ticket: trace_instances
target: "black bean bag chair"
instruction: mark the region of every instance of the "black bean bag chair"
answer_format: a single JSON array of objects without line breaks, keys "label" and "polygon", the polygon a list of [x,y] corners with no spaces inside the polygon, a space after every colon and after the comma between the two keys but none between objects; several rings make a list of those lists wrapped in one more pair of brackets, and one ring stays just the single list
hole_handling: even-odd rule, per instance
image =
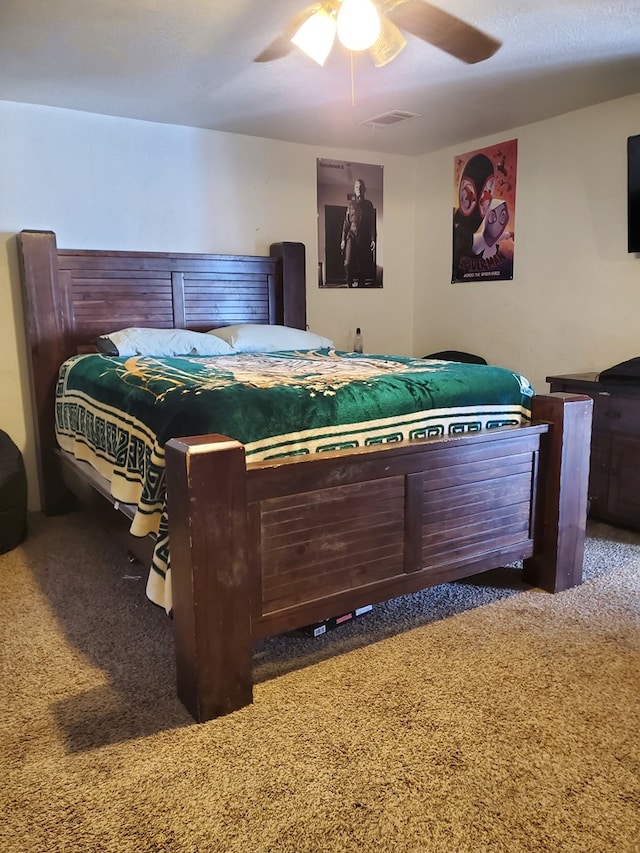
[{"label": "black bean bag chair", "polygon": [[424,358],[437,359],[462,363],[487,364],[487,361],[483,357],[465,352],[453,350],[448,350],[429,354],[423,357]]},{"label": "black bean bag chair", "polygon": [[0,553],[4,553],[16,547],[25,537],[27,525],[27,484],[24,463],[21,452],[9,436],[0,429]]}]

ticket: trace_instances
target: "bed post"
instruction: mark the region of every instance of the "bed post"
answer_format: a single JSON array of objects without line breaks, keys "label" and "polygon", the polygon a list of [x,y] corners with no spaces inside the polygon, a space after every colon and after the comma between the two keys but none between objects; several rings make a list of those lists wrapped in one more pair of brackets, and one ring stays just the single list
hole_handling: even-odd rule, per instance
[{"label": "bed post", "polygon": [[533,557],[524,562],[524,580],[551,592],[559,592],[581,583],[583,563],[586,520],[592,413],[593,402],[590,397],[567,394],[534,396],[531,419],[535,422],[548,421],[552,425],[541,449],[539,506],[535,534],[536,543]]},{"label": "bed post", "polygon": [[276,317],[274,322],[295,328],[306,329],[306,261],[305,244],[296,242],[282,242],[270,244],[270,256],[276,260],[281,287],[276,308]]},{"label": "bed post", "polygon": [[173,609],[178,691],[180,699],[199,723],[238,709],[252,702],[252,679],[250,585],[247,545],[247,509],[245,453],[243,445],[222,435],[170,439],[166,445],[167,504],[171,520],[170,539]]},{"label": "bed post", "polygon": [[60,287],[57,248],[55,234],[50,231],[22,231],[17,238],[25,315],[27,322],[27,346],[29,359],[36,452],[41,508],[46,515],[68,511],[73,506],[73,496],[59,478],[54,453],[57,447],[55,432],[55,393],[59,367],[65,359],[76,354],[67,337],[68,313],[64,289]]}]

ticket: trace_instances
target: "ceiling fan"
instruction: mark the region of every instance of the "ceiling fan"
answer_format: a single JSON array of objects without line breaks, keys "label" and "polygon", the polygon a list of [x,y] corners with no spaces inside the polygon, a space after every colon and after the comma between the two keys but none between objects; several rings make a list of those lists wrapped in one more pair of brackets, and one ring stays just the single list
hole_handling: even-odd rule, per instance
[{"label": "ceiling fan", "polygon": [[280,35],[255,58],[254,62],[266,62],[282,58],[287,55],[297,46],[322,66],[334,44],[336,33],[340,42],[351,51],[368,50],[376,66],[383,66],[396,57],[407,43],[402,31],[413,35],[470,64],[480,62],[492,56],[501,45],[499,41],[457,17],[424,0],[320,0],[291,18]]}]

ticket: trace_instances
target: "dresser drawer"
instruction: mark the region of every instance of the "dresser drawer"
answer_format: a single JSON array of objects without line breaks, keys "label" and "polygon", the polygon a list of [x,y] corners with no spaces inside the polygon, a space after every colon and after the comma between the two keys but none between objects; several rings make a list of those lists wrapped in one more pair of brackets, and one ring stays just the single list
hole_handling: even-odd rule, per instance
[{"label": "dresser drawer", "polygon": [[640,429],[640,399],[635,399],[609,395],[606,391],[591,395],[594,400],[593,423],[593,430],[620,433],[638,433]]}]

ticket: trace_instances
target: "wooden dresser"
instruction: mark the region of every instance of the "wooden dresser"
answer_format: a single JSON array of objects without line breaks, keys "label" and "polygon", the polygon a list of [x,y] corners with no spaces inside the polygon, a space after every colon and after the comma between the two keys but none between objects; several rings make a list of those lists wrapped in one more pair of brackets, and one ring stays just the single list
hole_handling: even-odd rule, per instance
[{"label": "wooden dresser", "polygon": [[596,373],[548,376],[551,392],[566,392],[590,395],[594,401],[589,488],[589,513],[593,517],[631,527],[640,528],[640,384],[624,383],[598,382]]}]

